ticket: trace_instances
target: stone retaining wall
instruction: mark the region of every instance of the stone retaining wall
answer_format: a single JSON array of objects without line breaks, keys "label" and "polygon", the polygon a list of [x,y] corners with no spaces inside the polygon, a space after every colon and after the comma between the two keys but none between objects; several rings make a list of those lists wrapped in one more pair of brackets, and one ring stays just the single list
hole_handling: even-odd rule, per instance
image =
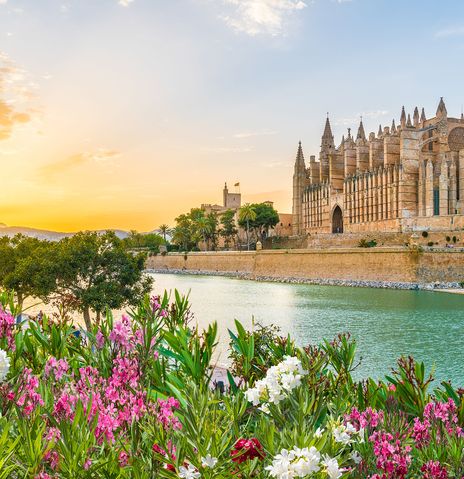
[{"label": "stone retaining wall", "polygon": [[403,248],[375,248],[369,249],[345,248],[343,249],[317,250],[265,250],[257,252],[218,252],[174,253],[153,256],[147,259],[147,268],[157,270],[174,270],[245,274],[251,277],[288,278],[298,278],[312,280],[321,280],[414,283],[447,283],[464,281],[464,252],[455,250],[427,251],[419,253]]}]

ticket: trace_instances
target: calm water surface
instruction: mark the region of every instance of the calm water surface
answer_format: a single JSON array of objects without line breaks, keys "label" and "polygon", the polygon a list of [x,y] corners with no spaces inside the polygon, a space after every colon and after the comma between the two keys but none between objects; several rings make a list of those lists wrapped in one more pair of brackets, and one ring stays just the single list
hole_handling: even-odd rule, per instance
[{"label": "calm water surface", "polygon": [[399,355],[413,355],[416,359],[426,361],[426,366],[435,368],[435,375],[438,380],[451,379],[456,386],[464,386],[464,295],[419,291],[404,291],[326,286],[280,284],[248,281],[222,277],[163,274],[154,274],[155,282],[154,289],[156,293],[176,289],[185,294],[189,293],[196,322],[202,327],[213,321],[217,321],[220,337],[218,349],[218,362],[227,364],[228,333],[226,329],[234,327],[233,319],[238,319],[246,326],[250,326],[253,318],[261,323],[278,325],[285,334],[290,333],[299,345],[319,343],[323,338],[331,339],[341,332],[350,332],[358,342],[358,358],[363,360],[356,373],[357,378],[369,376],[377,378],[389,373]]}]

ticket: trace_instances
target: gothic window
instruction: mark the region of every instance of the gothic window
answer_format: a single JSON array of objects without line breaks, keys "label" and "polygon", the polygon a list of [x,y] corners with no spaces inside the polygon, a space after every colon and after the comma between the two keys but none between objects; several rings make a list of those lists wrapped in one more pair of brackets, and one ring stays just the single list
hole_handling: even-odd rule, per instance
[{"label": "gothic window", "polygon": [[433,201],[434,215],[439,215],[440,208],[439,207],[439,188],[435,187],[433,191]]},{"label": "gothic window", "polygon": [[[431,152],[433,152],[433,143],[431,140],[428,145],[428,150]],[[430,130],[429,133],[429,138],[432,138],[433,134],[432,130]]]}]

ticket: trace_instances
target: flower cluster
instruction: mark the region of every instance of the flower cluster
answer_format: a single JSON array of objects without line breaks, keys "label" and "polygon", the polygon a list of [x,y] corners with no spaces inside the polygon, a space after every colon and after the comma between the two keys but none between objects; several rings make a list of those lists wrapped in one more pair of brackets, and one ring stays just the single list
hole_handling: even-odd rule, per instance
[{"label": "flower cluster", "polygon": [[69,365],[66,359],[60,359],[58,360],[52,356],[48,361],[45,366],[44,373],[45,377],[50,377],[48,376],[53,375],[56,380],[60,381],[68,371]]},{"label": "flower cluster", "polygon": [[433,461],[431,460],[422,466],[421,471],[423,474],[423,479],[448,479],[448,473],[445,467],[442,466],[439,461]]},{"label": "flower cluster", "polygon": [[457,408],[453,400],[449,399],[447,403],[439,402],[430,402],[425,406],[422,421],[418,418],[414,418],[414,424],[413,437],[418,448],[421,448],[429,444],[432,439],[438,443],[442,443],[446,442],[448,436],[464,437],[464,429],[458,425]]},{"label": "flower cluster", "polygon": [[262,445],[257,438],[244,439],[244,438],[237,441],[234,446],[233,450],[231,452],[232,462],[240,463],[257,458],[263,459],[265,455]]},{"label": "flower cluster", "polygon": [[25,415],[28,416],[35,410],[37,406],[43,406],[44,402],[42,396],[38,391],[39,387],[39,381],[38,377],[32,374],[32,370],[25,368],[21,376],[18,390],[16,396],[16,403],[22,410]]},{"label": "flower cluster", "polygon": [[6,344],[8,348],[14,351],[15,349],[14,329],[15,327],[15,319],[12,314],[5,311],[0,307],[0,339],[6,339]]},{"label": "flower cluster", "polygon": [[365,411],[361,412],[355,407],[353,407],[349,414],[345,416],[345,423],[348,424],[349,423],[354,426],[357,431],[360,431],[365,429],[371,431],[378,427],[384,420],[384,415],[383,411],[376,411],[369,406]]},{"label": "flower cluster", "polygon": [[285,356],[284,360],[277,365],[268,369],[265,378],[256,382],[253,388],[250,388],[244,392],[248,400],[256,406],[262,403],[265,411],[268,403],[277,404],[287,396],[292,390],[301,385],[301,379],[307,373],[302,367],[300,360],[295,357]]},{"label": "flower cluster", "polygon": [[325,455],[321,458],[320,452],[313,446],[306,448],[301,449],[296,447],[289,451],[284,449],[274,457],[271,465],[266,467],[269,472],[270,476],[279,479],[303,478],[313,473],[316,473],[322,469],[325,471],[330,479],[337,479],[342,475],[343,471],[339,466],[337,459]]},{"label": "flower cluster", "polygon": [[10,366],[10,360],[5,351],[0,349],[0,383],[4,381],[6,378],[8,374]]},{"label": "flower cluster", "polygon": [[371,479],[379,479],[386,477],[393,479],[404,479],[408,472],[408,467],[411,462],[411,447],[408,445],[403,445],[400,439],[396,438],[390,433],[379,431],[375,431],[369,439],[373,444],[373,449],[376,459],[376,465],[377,469],[383,471],[384,475],[380,476],[377,474],[373,475]]}]

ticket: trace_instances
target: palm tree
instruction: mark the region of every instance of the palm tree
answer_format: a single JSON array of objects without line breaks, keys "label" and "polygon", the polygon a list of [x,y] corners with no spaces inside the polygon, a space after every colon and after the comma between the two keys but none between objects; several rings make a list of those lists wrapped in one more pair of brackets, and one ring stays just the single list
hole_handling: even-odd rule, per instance
[{"label": "palm tree", "polygon": [[196,220],[195,224],[196,228],[202,239],[205,245],[205,249],[208,250],[209,248],[208,239],[211,232],[211,225],[207,218],[205,217],[201,217]]},{"label": "palm tree", "polygon": [[163,236],[165,243],[167,242],[166,237],[167,235],[172,233],[171,228],[166,224],[161,224],[158,229],[162,236]]},{"label": "palm tree", "polygon": [[246,204],[240,208],[239,213],[239,221],[242,222],[246,222],[247,249],[248,251],[250,250],[249,233],[249,225],[250,221],[254,221],[256,218],[256,214],[255,210],[251,204],[248,203]]}]

